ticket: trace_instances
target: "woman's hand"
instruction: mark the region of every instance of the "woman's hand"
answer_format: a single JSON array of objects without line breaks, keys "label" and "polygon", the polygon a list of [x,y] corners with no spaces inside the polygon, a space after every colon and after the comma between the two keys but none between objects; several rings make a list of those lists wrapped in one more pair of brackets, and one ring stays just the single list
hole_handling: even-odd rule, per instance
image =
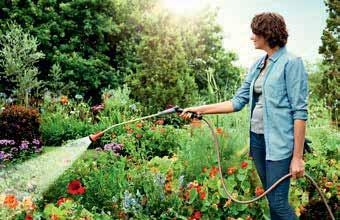
[{"label": "woman's hand", "polygon": [[296,179],[304,176],[304,168],[305,164],[303,159],[295,158],[293,156],[293,158],[290,165],[290,172],[292,175],[293,179]]},{"label": "woman's hand", "polygon": [[191,117],[191,113],[189,112],[193,112],[197,114],[198,115],[202,114],[201,113],[199,108],[197,107],[189,107],[191,108],[186,108],[182,110],[184,111],[180,114],[180,118],[181,117],[184,119],[189,119]]}]

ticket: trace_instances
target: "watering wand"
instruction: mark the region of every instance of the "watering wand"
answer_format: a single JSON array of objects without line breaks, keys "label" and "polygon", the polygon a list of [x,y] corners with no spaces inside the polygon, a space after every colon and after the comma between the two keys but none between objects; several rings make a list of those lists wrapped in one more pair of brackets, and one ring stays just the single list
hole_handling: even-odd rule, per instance
[{"label": "watering wand", "polygon": [[[90,142],[94,142],[104,135],[104,133],[113,128],[116,127],[126,124],[141,120],[159,116],[161,115],[175,113],[182,113],[183,111],[183,109],[177,106],[170,108],[152,115],[147,116],[127,121],[113,125],[109,127],[102,131],[100,131],[96,133],[89,136],[89,139],[92,141]],[[189,112],[187,113],[191,114],[191,119],[196,118],[201,120],[202,119],[202,115],[197,114],[194,112]]]},{"label": "watering wand", "polygon": [[[236,203],[245,204],[253,203],[263,197],[271,191],[278,185],[283,181],[288,178],[292,177],[292,173],[289,173],[278,180],[269,188],[263,193],[257,197],[250,200],[243,200],[243,201],[233,198],[231,194],[227,190],[224,180],[221,164],[220,149],[220,145],[216,134],[210,122],[202,117],[202,115],[189,111],[190,117],[191,119],[196,118],[205,122],[208,126],[211,131],[212,136],[214,140],[214,144],[216,149],[217,155],[218,166],[222,185],[225,192],[230,199]],[[89,138],[93,143],[102,136],[103,136],[105,132],[115,127],[141,120],[150,118],[166,114],[177,113],[182,113],[183,109],[177,106],[170,108],[152,115],[147,116],[127,121],[117,124],[111,126],[100,132],[90,135]],[[323,193],[314,180],[309,175],[305,173],[304,177],[308,179],[317,190],[322,199],[332,220],[336,220],[329,206]]]}]

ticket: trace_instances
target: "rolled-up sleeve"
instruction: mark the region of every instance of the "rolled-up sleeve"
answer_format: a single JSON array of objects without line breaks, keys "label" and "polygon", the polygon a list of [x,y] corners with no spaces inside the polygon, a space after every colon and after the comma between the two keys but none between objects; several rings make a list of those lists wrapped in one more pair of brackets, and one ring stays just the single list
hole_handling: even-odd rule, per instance
[{"label": "rolled-up sleeve", "polygon": [[287,92],[289,101],[292,107],[293,120],[299,119],[307,121],[308,117],[308,75],[306,71],[301,57],[297,57],[289,61],[286,65],[285,75]]},{"label": "rolled-up sleeve", "polygon": [[248,102],[249,104],[249,94],[250,86],[252,78],[252,74],[255,67],[257,63],[254,63],[248,72],[245,79],[242,84],[240,88],[236,91],[235,95],[233,96],[231,100],[230,100],[233,106],[234,112],[240,111]]}]

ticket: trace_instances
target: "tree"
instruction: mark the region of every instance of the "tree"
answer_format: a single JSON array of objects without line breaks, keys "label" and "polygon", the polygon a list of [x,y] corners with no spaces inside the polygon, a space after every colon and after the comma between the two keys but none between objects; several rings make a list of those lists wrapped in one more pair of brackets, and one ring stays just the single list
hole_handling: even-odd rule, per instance
[{"label": "tree", "polygon": [[323,75],[319,87],[321,95],[325,97],[327,106],[331,109],[331,116],[333,121],[339,126],[339,114],[340,108],[339,104],[340,96],[340,92],[339,88],[340,82],[340,50],[339,46],[340,38],[339,32],[340,20],[340,5],[339,1],[335,0],[326,0],[325,2],[327,9],[328,13],[327,24],[324,30],[321,38],[322,44],[319,48],[319,53],[323,55],[324,58],[323,63],[328,67],[323,71]]},{"label": "tree", "polygon": [[11,96],[12,95],[18,98],[18,100],[25,103],[26,107],[28,106],[29,98],[29,94],[31,94],[33,90],[37,89],[41,86],[41,82],[37,78],[39,71],[35,65],[40,59],[44,57],[43,53],[37,51],[38,44],[36,38],[32,36],[28,33],[24,32],[22,28],[15,24],[9,24],[8,31],[4,34],[0,36],[0,44],[1,48],[0,53],[0,66],[3,71],[1,72],[2,82],[9,82],[14,84],[15,88],[13,92],[10,90],[6,92],[12,92]]},{"label": "tree", "polygon": [[168,104],[186,106],[194,103],[197,95],[197,88],[193,76],[191,76],[188,68],[187,61],[182,39],[180,33],[169,14],[162,11],[153,10],[143,18],[143,35],[137,49],[137,55],[141,62],[137,69],[137,73],[131,75],[127,78],[127,82],[131,89],[133,98],[139,101],[146,106],[149,112],[155,112],[166,108]]}]

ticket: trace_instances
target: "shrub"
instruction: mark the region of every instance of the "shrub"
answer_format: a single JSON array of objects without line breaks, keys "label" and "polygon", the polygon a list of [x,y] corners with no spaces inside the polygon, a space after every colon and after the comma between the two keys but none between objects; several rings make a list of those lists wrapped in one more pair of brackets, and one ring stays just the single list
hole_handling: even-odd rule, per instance
[{"label": "shrub", "polygon": [[39,130],[40,126],[40,116],[38,110],[31,108],[27,108],[23,106],[17,105],[10,105],[5,107],[5,108],[0,115],[0,123],[2,130],[0,137],[2,139],[12,139],[17,142],[19,142],[22,140],[27,140],[29,141],[35,139],[40,139],[41,135]]},{"label": "shrub", "polygon": [[1,74],[3,79],[0,82],[3,84],[9,84],[8,88],[12,94],[16,96],[21,102],[28,106],[30,93],[37,90],[41,86],[41,82],[37,78],[39,73],[38,68],[34,66],[39,60],[44,57],[43,53],[37,51],[38,45],[37,39],[24,31],[20,26],[13,24],[8,24],[8,31],[4,34],[0,36],[0,43],[1,47],[0,52],[0,68],[4,70]]},{"label": "shrub", "polygon": [[9,161],[13,159],[21,158],[25,158],[27,156],[41,151],[41,135],[39,130],[40,124],[40,117],[38,111],[35,109],[27,108],[23,106],[13,105],[9,105],[1,112],[0,117],[0,125],[2,129],[0,136],[0,161],[5,160]]}]

